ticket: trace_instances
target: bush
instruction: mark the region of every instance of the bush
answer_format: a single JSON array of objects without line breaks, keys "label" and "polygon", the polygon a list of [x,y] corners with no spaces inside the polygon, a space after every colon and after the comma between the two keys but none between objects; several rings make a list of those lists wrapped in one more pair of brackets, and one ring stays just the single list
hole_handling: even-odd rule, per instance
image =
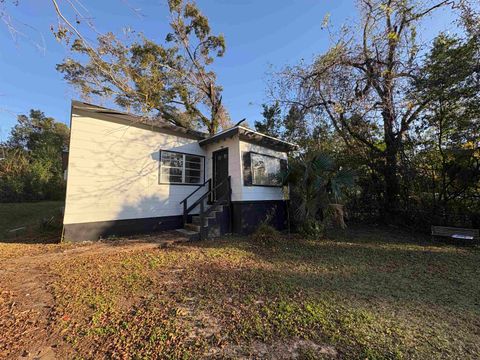
[{"label": "bush", "polygon": [[281,236],[280,232],[266,222],[262,222],[251,236],[254,241],[259,244],[263,246],[268,246],[272,245],[277,242]]},{"label": "bush", "polygon": [[321,238],[325,235],[325,226],[322,222],[314,220],[307,220],[301,224],[299,228],[299,233],[304,237],[308,239],[317,240]]}]

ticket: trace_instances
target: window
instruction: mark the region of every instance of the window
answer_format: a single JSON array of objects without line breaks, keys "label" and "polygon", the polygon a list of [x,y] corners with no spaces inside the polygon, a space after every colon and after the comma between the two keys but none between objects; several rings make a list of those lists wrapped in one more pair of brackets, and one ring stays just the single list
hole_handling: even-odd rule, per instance
[{"label": "window", "polygon": [[166,151],[160,151],[160,183],[185,184],[190,184],[195,185],[202,184],[204,179],[204,157],[195,155]]},{"label": "window", "polygon": [[252,151],[251,156],[251,163],[252,181],[252,185],[262,185],[277,186],[281,186],[280,172],[282,167],[281,164],[281,159],[271,156],[254,153]]}]

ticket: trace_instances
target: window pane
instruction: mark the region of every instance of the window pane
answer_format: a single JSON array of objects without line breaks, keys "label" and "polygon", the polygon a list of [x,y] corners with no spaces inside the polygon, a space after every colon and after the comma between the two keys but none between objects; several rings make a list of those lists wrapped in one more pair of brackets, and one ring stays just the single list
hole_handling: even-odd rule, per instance
[{"label": "window pane", "polygon": [[200,182],[201,174],[201,170],[187,169],[185,171],[185,182],[191,184],[201,183]]},{"label": "window pane", "polygon": [[200,170],[198,170],[186,169],[185,172],[186,176],[195,176],[200,177],[201,173]]},{"label": "window pane", "polygon": [[181,167],[183,166],[183,155],[181,154],[166,152],[162,152],[162,165],[168,166]]},{"label": "window pane", "polygon": [[186,161],[185,167],[191,169],[201,169],[202,162],[203,162],[201,157],[196,156],[186,155],[185,158],[185,163]]},{"label": "window pane", "polygon": [[174,168],[163,167],[161,170],[161,182],[170,182],[181,183],[182,181],[182,169]]},{"label": "window pane", "polygon": [[200,164],[202,159],[201,157],[196,156],[186,155],[185,158],[186,156],[186,161],[189,162],[194,162]]},{"label": "window pane", "polygon": [[175,168],[163,167],[162,169],[162,173],[166,175],[180,176],[181,178],[183,172],[181,168]]},{"label": "window pane", "polygon": [[173,159],[171,160],[163,160],[162,163],[164,166],[168,166],[181,168],[183,165],[183,161],[181,160]]},{"label": "window pane", "polygon": [[162,173],[160,182],[166,183],[171,182],[178,183],[182,183],[182,176],[175,175],[171,175],[168,173]]},{"label": "window pane", "polygon": [[201,167],[201,163],[189,162],[187,160],[186,164],[186,168],[195,169],[200,169]]},{"label": "window pane", "polygon": [[182,177],[180,176],[175,176],[169,175],[171,176],[166,177],[164,182],[177,183],[182,183]]},{"label": "window pane", "polygon": [[201,182],[200,177],[196,177],[186,176],[185,181],[186,183],[193,184],[197,184]]},{"label": "window pane", "polygon": [[177,183],[196,184],[200,184],[203,177],[204,166],[204,162],[203,158],[198,156],[179,153],[175,153],[167,151],[161,151],[160,172],[160,182],[167,183]]},{"label": "window pane", "polygon": [[183,175],[183,154],[174,153],[165,151],[161,151],[161,164],[160,182],[182,183]]},{"label": "window pane", "polygon": [[203,158],[196,156],[185,155],[186,162],[185,165],[185,183],[192,184],[200,184],[202,176]]},{"label": "window pane", "polygon": [[252,176],[253,184],[260,185],[280,185],[279,177],[280,171],[280,159],[268,156],[257,154],[252,153],[251,158]]}]

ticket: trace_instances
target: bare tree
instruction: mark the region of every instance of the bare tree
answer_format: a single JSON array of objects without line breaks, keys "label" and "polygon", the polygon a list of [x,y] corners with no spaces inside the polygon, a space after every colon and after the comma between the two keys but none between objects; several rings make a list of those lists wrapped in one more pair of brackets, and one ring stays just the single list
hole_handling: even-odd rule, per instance
[{"label": "bare tree", "polygon": [[415,0],[362,0],[358,3],[361,15],[361,22],[355,27],[343,27],[339,34],[335,35],[333,46],[325,53],[317,57],[313,63],[289,67],[280,72],[274,87],[274,98],[289,104],[295,104],[305,111],[313,112],[320,116],[328,118],[333,126],[348,145],[359,145],[382,159],[382,166],[380,170],[384,178],[385,215],[392,215],[399,207],[399,189],[398,156],[407,133],[422,111],[428,104],[428,100],[416,98],[411,91],[411,83],[417,78],[421,63],[420,52],[422,48],[417,39],[417,27],[420,21],[438,9],[453,4],[448,0],[425,1]]}]

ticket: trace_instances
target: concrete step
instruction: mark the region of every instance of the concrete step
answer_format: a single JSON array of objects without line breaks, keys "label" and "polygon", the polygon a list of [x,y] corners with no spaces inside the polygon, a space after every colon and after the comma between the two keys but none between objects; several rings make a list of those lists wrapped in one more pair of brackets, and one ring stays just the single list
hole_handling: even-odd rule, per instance
[{"label": "concrete step", "polygon": [[188,230],[193,231],[199,233],[201,229],[201,227],[202,226],[191,223],[186,223],[184,226],[185,229]]},{"label": "concrete step", "polygon": [[[216,211],[214,211],[208,215],[204,220],[204,226],[209,226],[210,224],[216,220]],[[198,215],[193,215],[192,218],[192,224],[199,225],[200,225],[200,216]]]},{"label": "concrete step", "polygon": [[188,239],[190,241],[196,241],[200,239],[200,235],[199,232],[193,231],[186,229],[176,229],[175,231],[177,232]]},{"label": "concrete step", "polygon": [[213,206],[212,204],[213,211],[219,212],[224,210],[223,209],[223,208],[228,205],[222,204],[214,204]]},{"label": "concrete step", "polygon": [[217,219],[219,214],[225,210],[225,206],[229,205],[222,203],[216,203],[218,204],[213,204],[209,210],[210,211],[207,217],[204,218],[204,222],[205,223],[201,224],[200,217],[199,215],[192,215],[192,222],[184,224],[184,229],[180,229],[176,231],[184,230],[183,231],[191,233],[193,237],[200,239],[213,238],[221,236],[221,224],[219,224]]}]

